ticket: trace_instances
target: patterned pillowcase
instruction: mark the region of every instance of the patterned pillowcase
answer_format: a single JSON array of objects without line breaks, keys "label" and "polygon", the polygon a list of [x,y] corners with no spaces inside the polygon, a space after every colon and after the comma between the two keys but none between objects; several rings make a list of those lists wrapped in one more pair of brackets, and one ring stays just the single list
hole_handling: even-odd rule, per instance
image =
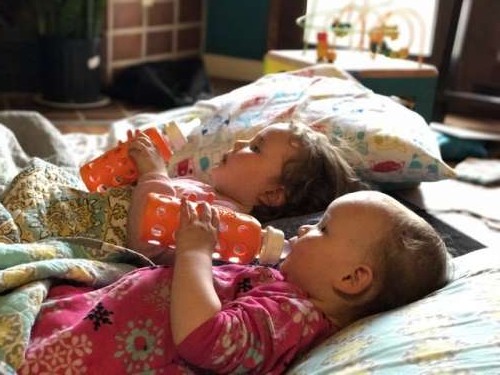
[{"label": "patterned pillowcase", "polygon": [[500,278],[500,259],[497,248],[479,250],[453,259],[455,270],[452,280],[448,285],[421,300],[394,310],[363,319],[342,330],[316,347],[295,363],[286,373],[288,375],[311,374],[443,374],[457,372],[465,374],[481,373],[487,369],[498,368],[498,358],[500,358],[500,296],[497,291]]},{"label": "patterned pillowcase", "polygon": [[370,92],[362,96],[343,98],[332,96],[319,99],[311,97],[304,101],[296,110],[301,119],[317,130],[327,135],[335,145],[348,145],[348,159],[363,179],[377,184],[386,183],[401,183],[431,181],[455,177],[455,171],[442,161],[436,135],[420,115],[387,97]]},{"label": "patterned pillowcase", "polygon": [[349,160],[362,178],[377,185],[388,186],[392,184],[418,183],[422,181],[434,181],[455,176],[454,170],[441,160],[437,138],[421,116],[391,99],[374,93],[354,80],[344,76],[333,67],[318,66],[289,73],[269,74],[254,82],[228,93],[206,101],[201,101],[191,108],[192,116],[184,115],[184,119],[200,118],[199,125],[190,130],[189,143],[175,155],[169,164],[171,176],[194,175],[207,181],[207,171],[213,165],[219,162],[224,152],[232,147],[235,139],[252,136],[263,127],[273,122],[299,120],[326,134],[334,144],[347,146]]}]

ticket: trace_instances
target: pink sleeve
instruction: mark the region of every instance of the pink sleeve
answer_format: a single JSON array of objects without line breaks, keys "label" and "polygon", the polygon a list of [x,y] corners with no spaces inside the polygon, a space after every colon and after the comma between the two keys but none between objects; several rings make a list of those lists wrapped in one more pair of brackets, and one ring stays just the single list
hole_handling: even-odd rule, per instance
[{"label": "pink sleeve", "polygon": [[[262,373],[282,373],[296,356],[308,348],[319,339],[332,332],[332,326],[324,317],[307,299],[284,296],[261,295],[257,297],[244,297],[224,307],[222,311],[201,326],[188,336],[178,347],[178,352],[185,360],[194,365],[218,373],[238,373],[243,372]],[[207,348],[210,348],[210,354],[207,356]]]},{"label": "pink sleeve", "polygon": [[148,173],[140,177],[137,184],[132,193],[131,203],[128,215],[128,221],[127,228],[128,234],[127,247],[146,256],[158,264],[168,264],[171,260],[171,255],[166,248],[151,245],[144,241],[141,242],[139,230],[143,211],[146,200],[147,194],[151,192],[176,196],[176,191],[172,185],[169,175],[158,173]]}]

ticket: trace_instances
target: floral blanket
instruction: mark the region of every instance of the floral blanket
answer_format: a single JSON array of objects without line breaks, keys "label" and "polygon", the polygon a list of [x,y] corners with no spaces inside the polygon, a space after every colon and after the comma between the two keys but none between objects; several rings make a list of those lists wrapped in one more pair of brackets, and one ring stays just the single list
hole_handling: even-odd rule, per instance
[{"label": "floral blanket", "polygon": [[24,358],[32,327],[51,285],[61,279],[94,287],[108,285],[135,268],[151,264],[146,258],[124,247],[127,211],[130,200],[130,188],[112,189],[104,194],[90,193],[85,191],[79,178],[69,171],[37,158],[33,158],[5,189],[1,197],[0,216],[0,373],[15,373]]}]

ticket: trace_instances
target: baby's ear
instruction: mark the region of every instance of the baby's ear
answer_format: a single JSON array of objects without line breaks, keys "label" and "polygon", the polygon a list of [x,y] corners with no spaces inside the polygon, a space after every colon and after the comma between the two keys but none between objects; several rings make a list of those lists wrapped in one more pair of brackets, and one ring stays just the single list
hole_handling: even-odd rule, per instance
[{"label": "baby's ear", "polygon": [[333,284],[334,288],[346,294],[351,295],[356,295],[360,294],[369,289],[372,284],[373,280],[373,273],[371,267],[363,264],[359,264],[351,269],[346,271],[334,280]]},{"label": "baby's ear", "polygon": [[283,186],[278,186],[275,188],[269,189],[259,195],[259,202],[266,206],[276,207],[281,206],[285,204],[285,190]]}]

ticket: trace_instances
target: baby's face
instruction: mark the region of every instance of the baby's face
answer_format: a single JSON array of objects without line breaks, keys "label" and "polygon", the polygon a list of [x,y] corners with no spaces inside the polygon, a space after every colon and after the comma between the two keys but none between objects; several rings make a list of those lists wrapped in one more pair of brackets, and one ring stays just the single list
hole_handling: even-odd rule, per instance
[{"label": "baby's face", "polygon": [[280,187],[280,179],[284,163],[297,152],[297,148],[293,146],[291,139],[292,133],[287,123],[280,123],[268,126],[257,133],[252,139],[236,141],[232,149],[225,154],[220,164],[211,170],[212,185],[220,193],[247,206],[255,206],[259,195],[270,189]]},{"label": "baby's face", "polygon": [[291,251],[281,266],[281,270],[287,280],[297,285],[312,296],[318,296],[322,294],[323,288],[330,288],[334,279],[348,273],[352,269],[362,263],[371,267],[370,261],[379,238],[387,233],[388,225],[387,215],[391,214],[379,202],[379,193],[373,192],[358,192],[344,195],[331,203],[319,223],[315,225],[306,225],[299,228],[298,235],[290,240]]}]

